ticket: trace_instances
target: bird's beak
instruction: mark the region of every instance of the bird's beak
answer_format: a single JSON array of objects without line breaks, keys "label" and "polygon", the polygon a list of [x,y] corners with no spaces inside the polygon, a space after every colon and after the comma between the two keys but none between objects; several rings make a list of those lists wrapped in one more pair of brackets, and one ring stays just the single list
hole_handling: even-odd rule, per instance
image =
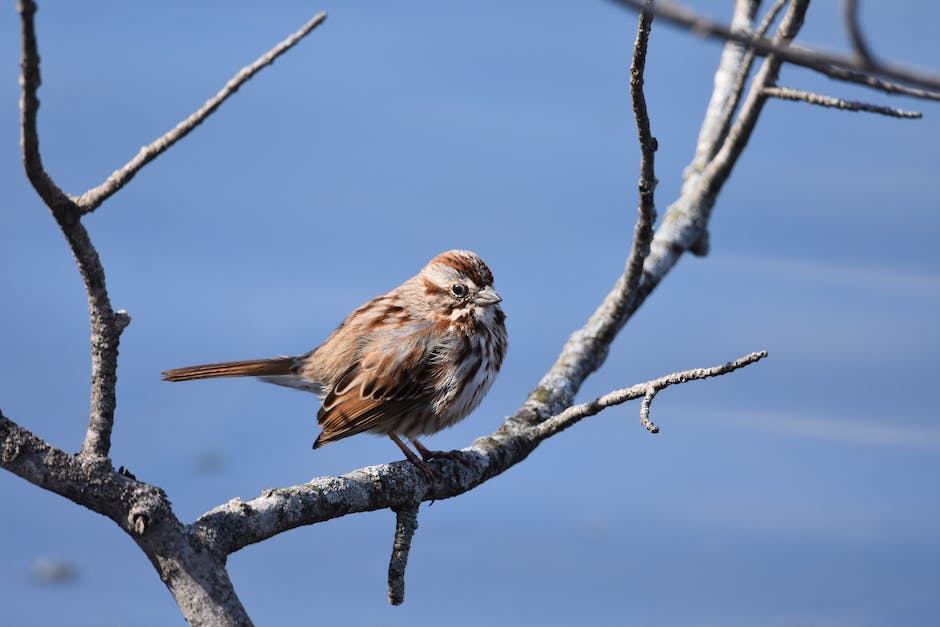
[{"label": "bird's beak", "polygon": [[495,304],[500,302],[503,300],[492,287],[487,286],[476,294],[475,301],[477,304],[485,306]]}]

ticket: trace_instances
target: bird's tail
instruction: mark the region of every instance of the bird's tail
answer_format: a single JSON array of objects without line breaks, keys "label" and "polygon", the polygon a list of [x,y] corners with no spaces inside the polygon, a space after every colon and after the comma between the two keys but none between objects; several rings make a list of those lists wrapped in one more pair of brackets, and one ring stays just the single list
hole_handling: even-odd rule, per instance
[{"label": "bird's tail", "polygon": [[290,375],[295,362],[294,357],[282,357],[278,358],[215,363],[174,369],[163,372],[163,381],[182,381],[221,377],[265,376]]}]

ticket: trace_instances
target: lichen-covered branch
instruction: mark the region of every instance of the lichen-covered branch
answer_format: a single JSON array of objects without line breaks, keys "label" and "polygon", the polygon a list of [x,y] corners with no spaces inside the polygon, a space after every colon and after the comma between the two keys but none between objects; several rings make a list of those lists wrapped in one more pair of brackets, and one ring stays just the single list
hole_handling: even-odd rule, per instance
[{"label": "lichen-covered branch", "polygon": [[[762,95],[759,88],[772,84],[778,74],[781,60],[772,58],[766,60],[754,80],[739,115],[715,157],[700,171],[690,167],[679,198],[669,208],[652,241],[650,253],[645,259],[639,283],[628,299],[626,277],[622,275],[584,326],[571,335],[553,366],[530,395],[525,405],[511,420],[535,425],[569,406],[583,381],[604,362],[611,343],[626,322],[673,267],[685,251],[693,250],[703,254],[707,248],[707,226],[716,198],[747,142],[767,97]],[[808,1],[802,0],[792,3],[778,30],[777,38],[782,41],[790,40],[800,28]],[[723,55],[719,72],[735,73],[738,68],[732,66],[743,58],[738,55]],[[722,125],[722,116],[714,115],[705,119],[705,125]],[[713,136],[712,132],[703,130],[703,136]],[[725,101],[729,106],[735,101],[728,97]]]},{"label": "lichen-covered branch", "polygon": [[[767,98],[762,89],[775,84],[784,60],[774,53],[766,57],[752,80],[750,88],[738,114],[718,152],[703,172],[701,180],[703,186],[702,197],[706,202],[704,215],[707,217],[718,193],[723,186],[742,153],[756,125]],[[774,39],[775,43],[784,44],[793,40],[802,26],[809,0],[793,0],[781,21]]]},{"label": "lichen-covered branch", "polygon": [[658,392],[656,387],[651,385],[647,387],[641,404],[640,413],[640,421],[642,426],[646,428],[649,432],[654,434],[659,433],[659,428],[649,417],[652,402]]},{"label": "lichen-covered branch", "polygon": [[[749,354],[731,362],[708,368],[701,368],[674,373],[650,381],[612,392],[586,403],[573,406],[532,428],[532,435],[539,441],[561,432],[585,418],[596,414],[603,410],[638,398],[651,396],[650,390],[653,390],[653,395],[669,386],[726,374],[754,363],[767,356],[766,350]],[[649,400],[646,404],[647,415],[649,410]]]},{"label": "lichen-covered branch", "polygon": [[492,435],[478,439],[470,447],[463,449],[461,459],[440,459],[429,462],[437,479],[430,484],[422,472],[408,461],[362,468],[338,477],[321,477],[303,485],[269,490],[249,501],[235,499],[206,513],[192,524],[193,533],[205,539],[215,553],[228,554],[288,530],[354,513],[387,509],[401,510],[414,507],[417,502],[443,500],[466,492],[524,460],[542,441],[607,408],[644,396],[649,389],[661,390],[672,385],[722,375],[756,362],[766,356],[767,352],[757,352],[718,366],[678,372],[607,394],[593,401],[571,407],[540,423],[530,426],[510,418]]},{"label": "lichen-covered branch", "polygon": [[[728,42],[723,51],[722,58],[715,76],[715,85],[698,140],[694,159],[689,171],[691,175],[702,170],[712,160],[726,138],[736,111],[741,99],[756,56],[753,51],[736,42]],[[734,13],[731,22],[731,29],[743,32],[751,30],[760,1],[756,0],[736,0]],[[776,0],[754,31],[754,36],[763,37],[776,19],[788,0]]]},{"label": "lichen-covered branch", "polygon": [[164,492],[158,488],[115,470],[107,458],[71,455],[51,445],[0,413],[0,467],[44,489],[54,492],[112,520],[134,539],[155,566],[192,625],[251,625],[250,620],[234,592],[225,569],[225,556],[210,551],[204,538],[192,533],[178,521]]}]

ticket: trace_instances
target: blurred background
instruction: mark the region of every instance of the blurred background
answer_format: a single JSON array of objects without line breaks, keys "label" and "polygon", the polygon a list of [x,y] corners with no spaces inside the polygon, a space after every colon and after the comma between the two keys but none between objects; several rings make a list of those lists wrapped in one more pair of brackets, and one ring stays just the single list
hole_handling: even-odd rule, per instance
[{"label": "blurred background", "polygon": [[[491,265],[508,317],[510,349],[501,375],[481,408],[461,424],[426,441],[435,448],[460,448],[495,429],[520,403],[623,270],[635,221],[638,154],[627,84],[636,16],[603,1],[403,2],[40,2],[37,25],[42,64],[40,127],[44,164],[63,189],[78,194],[93,186],[213,95],[231,76],[322,9],[330,19],[85,221],[104,262],[113,304],[134,316],[122,340],[113,461],[165,489],[185,523],[234,497],[401,458],[389,440],[360,436],[314,452],[316,403],[309,395],[248,380],[163,384],[159,371],[193,363],[302,353],[318,345],[351,309],[415,273],[434,254],[453,247],[474,249]],[[671,388],[657,397],[651,414],[663,431],[654,438],[639,425],[637,403],[611,409],[543,444],[527,461],[463,497],[422,506],[401,608],[386,602],[386,573],[395,518],[391,512],[373,512],[296,530],[232,555],[229,565],[238,594],[257,625],[641,625],[920,626],[940,622],[940,404],[935,390],[940,308],[940,105],[874,94],[787,67],[780,84],[925,111],[924,120],[898,120],[772,100],[715,208],[709,257],[684,258],[625,328],[603,368],[580,390],[579,401],[677,370],[712,365],[764,348],[770,358],[727,377]],[[0,13],[0,401],[4,414],[66,451],[77,451],[86,428],[89,372],[87,308],[82,284],[60,232],[22,174],[18,133],[18,18],[10,1]],[[4,472],[0,474],[0,609],[4,625],[147,626],[182,624],[180,612],[143,554],[112,522]],[[721,46],[656,22],[645,75],[653,132],[659,140],[657,206],[661,213],[676,196],[708,99]],[[863,24],[876,55],[938,69],[938,5],[924,1],[863,4]],[[800,41],[846,50],[837,1],[812,6]],[[700,1],[697,7],[725,20],[731,7]]]}]

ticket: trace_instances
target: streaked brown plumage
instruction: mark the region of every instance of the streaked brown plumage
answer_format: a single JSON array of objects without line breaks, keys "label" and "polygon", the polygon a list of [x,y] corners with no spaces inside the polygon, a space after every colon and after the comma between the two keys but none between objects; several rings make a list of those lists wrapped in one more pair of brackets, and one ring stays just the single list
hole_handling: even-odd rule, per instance
[{"label": "streaked brown plumage", "polygon": [[492,384],[506,354],[507,338],[499,297],[492,287],[493,277],[485,263],[471,251],[453,250],[435,256],[419,273],[391,291],[372,300],[352,312],[320,347],[295,357],[216,363],[164,371],[164,380],[179,381],[218,377],[255,376],[265,381],[313,392],[323,399],[317,417],[322,430],[312,447],[316,448],[361,432],[388,435],[417,466],[430,476],[427,466],[398,437],[408,437],[424,459],[447,454],[430,452],[416,439],[453,425],[475,409]]}]

